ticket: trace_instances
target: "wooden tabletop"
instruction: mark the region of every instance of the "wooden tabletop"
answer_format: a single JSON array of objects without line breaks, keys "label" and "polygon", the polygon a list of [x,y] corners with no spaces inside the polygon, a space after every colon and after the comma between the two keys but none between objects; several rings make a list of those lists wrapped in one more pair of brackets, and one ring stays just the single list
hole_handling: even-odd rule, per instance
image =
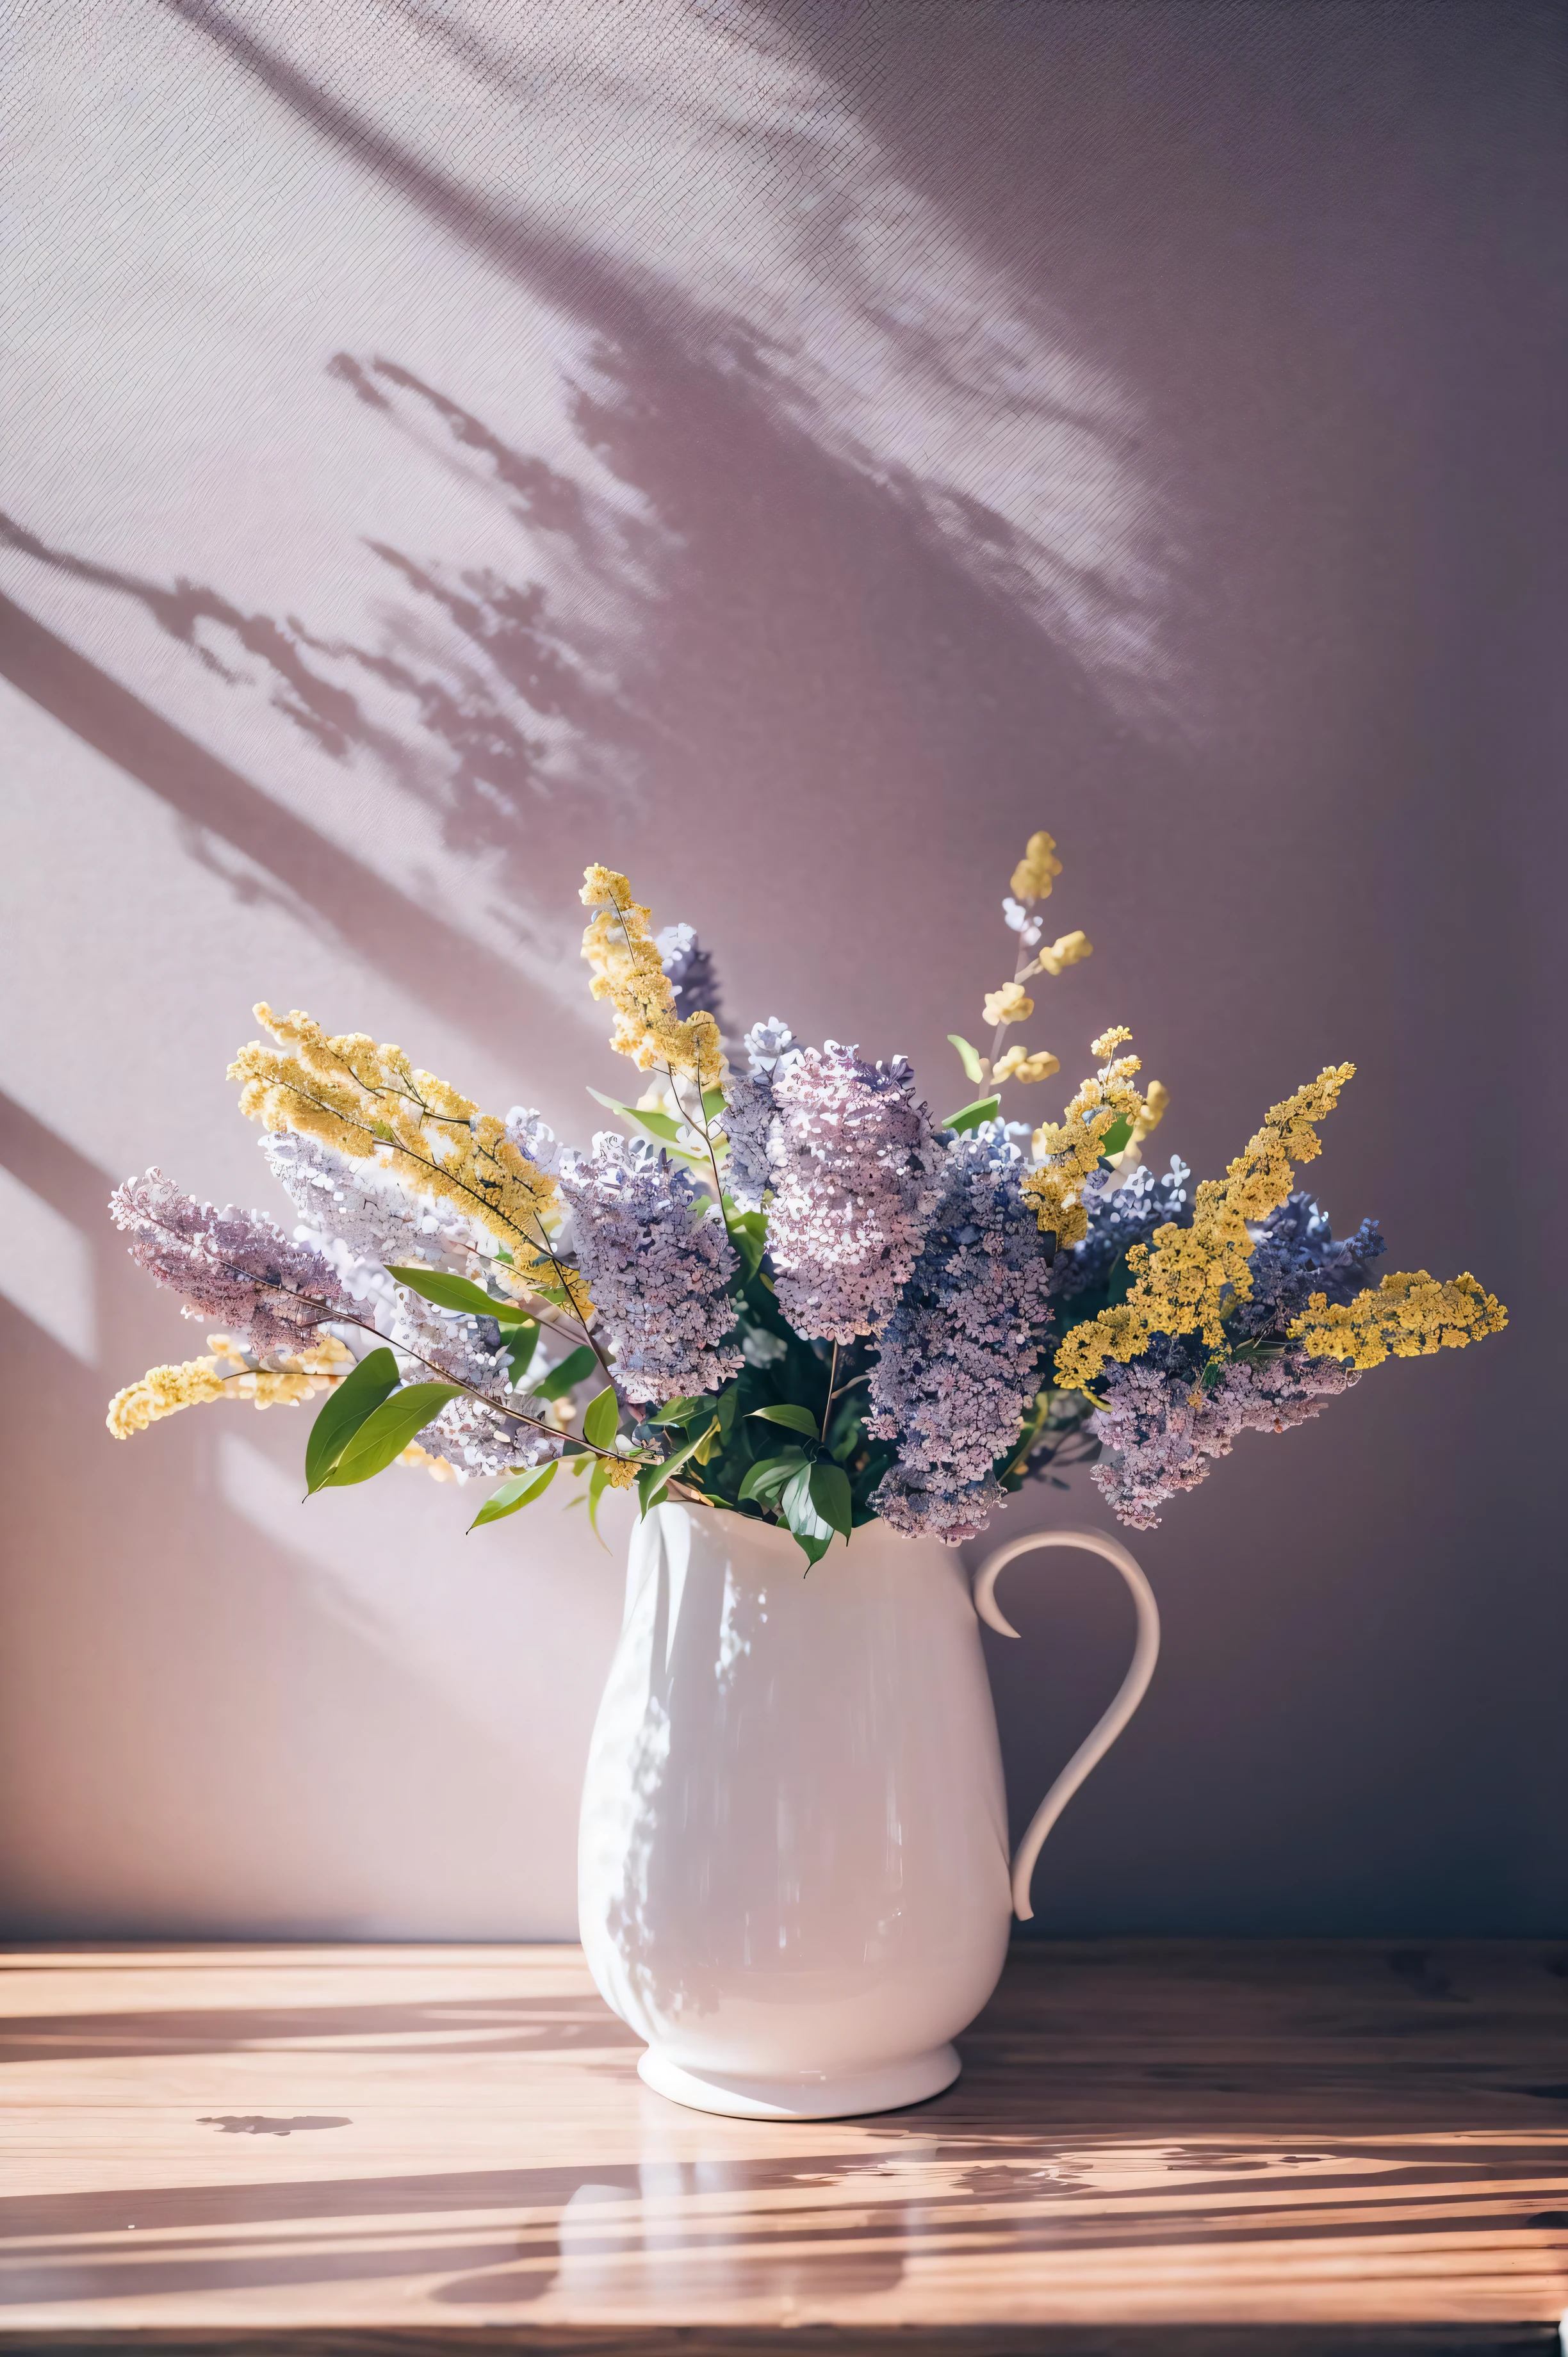
[{"label": "wooden tabletop", "polygon": [[901,2115],[788,2126],[714,2118],[676,2107],[640,2086],[635,2040],[598,2001],[575,1949],[558,1947],[182,1948],[9,1953],[0,1964],[0,2287],[5,2348],[120,2346],[239,2352],[703,2351],[1117,2352],[1553,2351],[1568,2293],[1568,1951],[1546,1946],[1101,1943],[1015,1950],[999,1996],[963,2040],[964,2075],[950,2093]]}]

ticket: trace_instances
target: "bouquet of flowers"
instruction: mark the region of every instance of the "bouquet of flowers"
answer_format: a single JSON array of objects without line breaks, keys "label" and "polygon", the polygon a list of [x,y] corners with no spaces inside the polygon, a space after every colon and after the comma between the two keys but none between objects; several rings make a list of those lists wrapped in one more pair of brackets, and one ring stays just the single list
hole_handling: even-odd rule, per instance
[{"label": "bouquet of flowers", "polygon": [[935,1122],[904,1059],[872,1064],[837,1042],[802,1047],[777,1016],[727,1039],[710,956],[684,924],[656,933],[623,876],[595,865],[583,886],[592,993],[614,1008],[613,1045],[652,1079],[636,1103],[597,1098],[618,1121],[583,1152],[563,1146],[534,1111],[491,1115],[391,1046],[257,1006],[274,1044],[245,1047],[230,1071],[297,1223],[197,1202],[153,1169],[116,1189],[110,1207],[135,1260],[219,1330],[200,1358],[152,1369],[111,1403],[108,1428],[121,1437],[197,1402],[245,1396],[261,1408],[325,1394],[306,1446],[306,1493],[369,1480],[397,1460],[449,1479],[497,1480],[470,1528],[498,1521],[539,1500],[564,1466],[594,1516],[606,1487],[636,1487],[643,1511],[671,1496],[782,1523],[811,1562],[867,1520],[954,1543],[977,1534],[1024,1482],[1085,1461],[1122,1522],[1147,1529],[1170,1494],[1197,1486],[1241,1430],[1287,1430],[1390,1355],[1414,1356],[1500,1330],[1507,1314],[1471,1275],[1372,1275],[1385,1243],[1371,1220],[1343,1239],[1294,1178],[1354,1068],[1331,1066],[1277,1104],[1224,1176],[1192,1187],[1179,1156],[1156,1176],[1143,1155],[1168,1104],[1115,1028],[1092,1043],[1096,1065],[1053,1123],[1005,1119],[1003,1090],[1043,1083],[1059,1060],[1004,1039],[1036,1012],[1027,985],[1092,953],[1081,931],[1047,942],[1043,911],[1061,866],[1049,834],[1032,835],[1002,910],[1017,945],[1014,977],[983,999],[990,1053],[952,1034],[975,1098]]}]

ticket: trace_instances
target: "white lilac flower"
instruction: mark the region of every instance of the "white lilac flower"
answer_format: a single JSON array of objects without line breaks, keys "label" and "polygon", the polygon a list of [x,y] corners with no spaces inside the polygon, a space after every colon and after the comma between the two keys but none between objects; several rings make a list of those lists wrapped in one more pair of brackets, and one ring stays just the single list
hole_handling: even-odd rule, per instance
[{"label": "white lilac flower", "polygon": [[506,1136],[534,1167],[548,1176],[554,1176],[558,1171],[563,1150],[553,1132],[535,1110],[513,1106],[506,1115],[503,1126]]},{"label": "white lilac flower", "polygon": [[914,1265],[935,1197],[940,1153],[928,1112],[916,1096],[912,1071],[904,1058],[869,1066],[852,1049],[829,1040],[822,1048],[780,1058],[770,1079],[775,1111],[767,1138],[772,1191],[768,1237],[779,1307],[798,1334],[844,1342],[881,1329]]},{"label": "white lilac flower", "polygon": [[130,1255],[159,1283],[185,1297],[185,1314],[220,1324],[227,1333],[243,1339],[257,1357],[307,1349],[320,1328],[337,1317],[354,1317],[356,1306],[328,1261],[318,1252],[286,1236],[269,1219],[230,1206],[219,1209],[180,1193],[156,1167],[114,1190],[109,1207],[115,1224],[130,1235]]},{"label": "white lilac flower", "polygon": [[443,1458],[461,1475],[488,1478],[510,1469],[537,1467],[562,1455],[562,1441],[557,1435],[514,1423],[487,1404],[462,1394],[446,1404],[435,1419],[418,1435],[418,1446],[429,1455]]},{"label": "white lilac flower", "polygon": [[295,1239],[318,1249],[335,1268],[347,1291],[381,1324],[395,1307],[399,1292],[385,1267],[420,1263],[455,1263],[462,1274],[478,1274],[491,1247],[488,1239],[456,1208],[408,1191],[400,1182],[347,1157],[316,1137],[290,1132],[267,1133],[259,1143],[270,1167],[301,1215]]},{"label": "white lilac flower", "polygon": [[591,1155],[562,1154],[558,1180],[571,1211],[576,1259],[614,1351],[617,1383],[633,1401],[700,1395],[724,1385],[744,1362],[733,1338],[736,1308],[726,1288],[737,1266],[736,1255],[708,1199],[662,1151],[612,1132],[596,1135]]},{"label": "white lilac flower", "polygon": [[914,1269],[884,1330],[870,1391],[875,1410],[867,1430],[897,1442],[897,1462],[873,1501],[898,1527],[933,1529],[945,1536],[970,1535],[1004,1495],[992,1479],[993,1467],[1016,1440],[1036,1393],[1049,1314],[1050,1265],[1033,1210],[1021,1194],[1024,1162],[999,1123],[950,1138],[945,1149],[940,1190]]},{"label": "white lilac flower", "polygon": [[1037,948],[1043,937],[1043,919],[1026,909],[1010,895],[1003,900],[1004,920],[1010,929],[1019,934],[1023,947],[1031,951]]}]

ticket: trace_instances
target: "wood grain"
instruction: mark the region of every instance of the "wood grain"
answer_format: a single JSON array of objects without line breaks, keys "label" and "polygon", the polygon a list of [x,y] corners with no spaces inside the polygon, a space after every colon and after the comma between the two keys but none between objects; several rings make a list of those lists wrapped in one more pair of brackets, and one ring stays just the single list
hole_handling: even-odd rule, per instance
[{"label": "wood grain", "polygon": [[602,2007],[574,1948],[339,1948],[15,1951],[0,1961],[0,2330],[6,2347],[399,2355],[472,2347],[611,2352],[918,2350],[923,2357],[1033,2351],[1236,2357],[1248,2351],[1550,2351],[1568,2295],[1568,1951],[1529,1943],[1427,1947],[1101,1943],[1016,1950],[997,1997],[963,2041],[963,2078],[931,2104],[866,2121],[784,2126],[714,2119],[668,2104],[636,2080],[637,2042]]}]

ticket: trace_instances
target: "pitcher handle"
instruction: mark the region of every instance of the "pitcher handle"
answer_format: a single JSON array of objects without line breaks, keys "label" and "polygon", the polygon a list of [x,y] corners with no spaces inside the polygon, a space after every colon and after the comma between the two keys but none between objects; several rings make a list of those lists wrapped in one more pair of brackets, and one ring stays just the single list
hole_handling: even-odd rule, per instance
[{"label": "pitcher handle", "polygon": [[1005,1566],[1027,1551],[1048,1546],[1079,1547],[1101,1556],[1120,1571],[1133,1596],[1137,1614],[1137,1636],[1131,1665],[1113,1701],[1048,1790],[1018,1846],[1011,1867],[1014,1910],[1018,1921],[1031,1920],[1030,1888],[1034,1867],[1046,1838],[1067,1804],[1133,1716],[1153,1676],[1160,1644],[1160,1622],[1155,1596],[1144,1572],[1128,1550],[1110,1534],[1096,1531],[1048,1530],[1017,1537],[1004,1544],[988,1557],[974,1578],[974,1608],[981,1620],[1003,1636],[1018,1637],[994,1601],[995,1579]]}]

